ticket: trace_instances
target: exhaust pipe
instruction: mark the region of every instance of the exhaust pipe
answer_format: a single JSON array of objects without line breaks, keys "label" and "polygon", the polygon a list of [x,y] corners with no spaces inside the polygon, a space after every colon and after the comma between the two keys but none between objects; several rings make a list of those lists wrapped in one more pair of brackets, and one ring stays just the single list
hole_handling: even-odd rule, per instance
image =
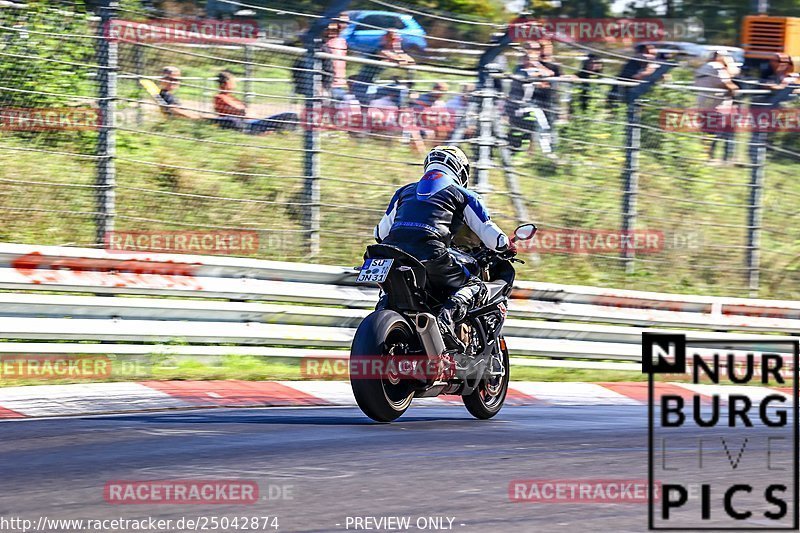
[{"label": "exhaust pipe", "polygon": [[422,343],[428,358],[437,358],[445,352],[445,344],[435,318],[431,313],[419,313],[416,317],[416,330],[422,341]]}]

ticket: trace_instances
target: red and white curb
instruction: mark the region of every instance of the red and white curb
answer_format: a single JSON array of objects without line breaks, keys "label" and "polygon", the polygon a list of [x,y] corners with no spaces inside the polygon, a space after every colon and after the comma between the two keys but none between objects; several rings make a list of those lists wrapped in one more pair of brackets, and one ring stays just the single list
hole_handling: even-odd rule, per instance
[{"label": "red and white curb", "polygon": [[[356,406],[348,381],[265,381],[259,382],[226,380],[222,381],[157,381],[33,386],[0,388],[0,419],[15,419],[75,415],[102,414],[216,407],[247,407]],[[645,405],[648,397],[647,382],[582,383],[578,382],[511,382],[506,402],[508,405],[567,406],[600,405]],[[728,394],[745,394],[755,401],[768,394],[777,393],[791,399],[791,391],[787,388],[742,387],[669,383],[658,383],[659,393],[679,394],[686,399],[697,393],[709,398],[716,393],[724,401]],[[443,406],[460,404],[462,400],[454,395],[414,400],[415,406]]]}]

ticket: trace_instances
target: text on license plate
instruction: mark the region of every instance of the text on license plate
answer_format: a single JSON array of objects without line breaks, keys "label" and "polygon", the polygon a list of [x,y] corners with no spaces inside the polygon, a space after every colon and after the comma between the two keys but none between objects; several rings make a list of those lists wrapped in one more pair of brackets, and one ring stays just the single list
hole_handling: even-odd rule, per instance
[{"label": "text on license plate", "polygon": [[383,283],[387,278],[394,259],[367,259],[362,267],[356,282],[365,283],[371,282],[376,283]]}]

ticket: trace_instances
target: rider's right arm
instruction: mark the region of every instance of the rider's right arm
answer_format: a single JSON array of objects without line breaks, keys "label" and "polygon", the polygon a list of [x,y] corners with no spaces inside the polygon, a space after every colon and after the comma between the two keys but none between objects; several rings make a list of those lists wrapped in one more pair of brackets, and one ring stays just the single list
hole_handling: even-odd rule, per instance
[{"label": "rider's right arm", "polygon": [[510,241],[503,231],[492,221],[485,206],[478,195],[466,189],[460,188],[464,200],[463,217],[464,221],[467,225],[480,239],[487,248],[496,251],[501,251],[507,249]]},{"label": "rider's right arm", "polygon": [[400,193],[402,188],[397,190],[394,194],[386,211],[378,225],[375,228],[374,234],[376,242],[380,243],[384,239],[385,239],[394,223],[395,217],[397,210]]}]

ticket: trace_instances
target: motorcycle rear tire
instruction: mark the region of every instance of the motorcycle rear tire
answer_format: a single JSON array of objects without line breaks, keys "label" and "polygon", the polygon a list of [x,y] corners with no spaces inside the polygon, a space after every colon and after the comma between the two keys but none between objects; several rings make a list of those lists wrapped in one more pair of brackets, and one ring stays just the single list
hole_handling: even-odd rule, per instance
[{"label": "motorcycle rear tire", "polygon": [[350,381],[357,404],[365,415],[378,422],[391,422],[403,414],[410,405],[415,392],[404,380],[394,386],[386,379],[378,377],[358,375],[359,359],[372,359],[376,356],[388,355],[393,345],[405,344],[415,350],[419,344],[416,334],[402,315],[393,310],[377,310],[365,318],[357,329],[351,348],[351,367]]}]

